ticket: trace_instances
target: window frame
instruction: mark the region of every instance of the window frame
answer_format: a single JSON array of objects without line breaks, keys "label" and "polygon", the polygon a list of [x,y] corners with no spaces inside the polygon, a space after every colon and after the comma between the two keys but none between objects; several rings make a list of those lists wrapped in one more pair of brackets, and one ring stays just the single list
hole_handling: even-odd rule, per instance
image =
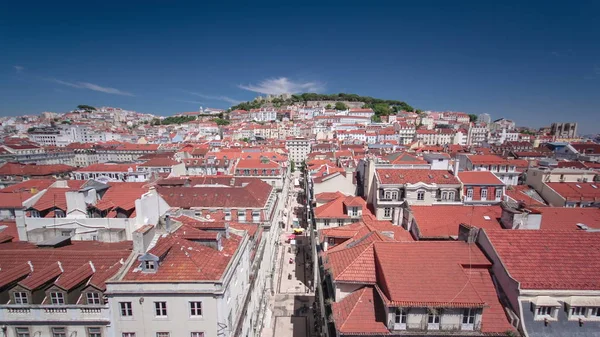
[{"label": "window frame", "polygon": [[[14,292],[13,293],[13,298],[14,304],[18,304],[23,305],[29,304],[28,301],[28,296],[27,292],[21,291],[16,291]],[[17,294],[19,294],[18,298],[17,295]],[[23,294],[25,295],[23,298]]]},{"label": "window frame", "polygon": [[419,190],[421,191],[417,191],[417,200],[420,201],[424,201],[425,197],[425,191]]},{"label": "window frame", "polygon": [[54,292],[50,292],[50,304],[53,305],[65,305],[65,297],[63,292],[57,291],[52,291]]},{"label": "window frame", "polygon": [[[86,303],[89,305],[100,305],[102,304],[102,300],[99,292],[91,291],[86,293]],[[90,297],[92,297],[92,301],[90,301]],[[95,300],[97,299],[97,304]],[[95,297],[96,297],[98,298],[94,298]]]},{"label": "window frame", "polygon": [[161,332],[156,332],[156,337],[170,337],[170,332],[160,331]]},{"label": "window frame", "polygon": [[392,212],[392,208],[390,207],[385,207],[384,210],[384,218],[391,218]]},{"label": "window frame", "polygon": [[487,200],[488,192],[487,188],[482,188],[481,191],[481,200]]},{"label": "window frame", "polygon": [[588,307],[582,306],[573,306],[569,307],[568,315],[569,319],[573,319],[586,318],[587,315],[589,310]]},{"label": "window frame", "polygon": [[[536,306],[535,309],[534,316],[536,320],[551,319],[555,319],[557,310],[557,308],[553,306]],[[548,309],[551,312],[547,313]]]},{"label": "window frame", "polygon": [[31,335],[29,327],[15,327],[15,336],[18,337],[31,337]]},{"label": "window frame", "polygon": [[496,189],[495,194],[495,200],[501,200],[502,198],[503,192],[502,194],[502,189],[500,188],[498,189]]},{"label": "window frame", "polygon": [[394,318],[394,324],[397,325],[406,324],[407,320],[408,312],[403,308],[397,307],[396,309],[395,307]]},{"label": "window frame", "polygon": [[[202,317],[202,301],[191,301],[189,302],[190,312],[190,317]],[[199,303],[199,308],[198,306]],[[199,314],[198,312],[199,310]]]},{"label": "window frame", "polygon": [[134,332],[124,332],[120,335],[123,337],[136,337],[136,333]]},{"label": "window frame", "polygon": [[470,200],[473,198],[474,190],[471,188],[467,188],[466,194],[466,198]]},{"label": "window frame", "polygon": [[155,261],[151,260],[145,260],[143,261],[144,265],[144,270],[147,271],[155,271],[156,267]]},{"label": "window frame", "polygon": [[205,337],[204,334],[204,332],[191,332],[190,335],[190,337]]},{"label": "window frame", "polygon": [[165,301],[156,301],[154,302],[155,310],[155,317],[168,317],[167,312],[167,302]]},{"label": "window frame", "polygon": [[462,310],[461,316],[461,329],[468,330],[473,330],[477,319],[477,310],[474,308],[466,308]]},{"label": "window frame", "polygon": [[131,317],[133,316],[132,303],[133,302],[119,302],[120,310],[121,317]]},{"label": "window frame", "polygon": [[[102,337],[102,328],[100,327],[87,327],[86,331],[87,335],[87,337]],[[96,331],[99,331],[97,332],[92,332],[92,329]]]},{"label": "window frame", "polygon": [[[67,328],[65,327],[51,327],[51,336],[54,337],[66,337],[68,333]],[[61,331],[62,329],[62,333]]]}]

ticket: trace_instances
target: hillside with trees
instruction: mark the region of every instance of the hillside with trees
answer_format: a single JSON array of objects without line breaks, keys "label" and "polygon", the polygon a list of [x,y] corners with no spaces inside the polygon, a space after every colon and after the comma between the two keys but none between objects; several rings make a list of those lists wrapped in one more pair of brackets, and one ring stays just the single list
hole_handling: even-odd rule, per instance
[{"label": "hillside with trees", "polygon": [[305,93],[292,95],[289,99],[274,98],[270,102],[258,100],[243,102],[230,108],[230,110],[244,110],[257,109],[268,103],[276,107],[282,107],[294,104],[302,104],[311,101],[337,101],[335,108],[339,110],[343,110],[347,107],[342,102],[346,101],[351,102],[361,102],[365,103],[364,107],[373,109],[376,115],[375,121],[381,118],[380,116],[390,115],[399,111],[415,111],[415,109],[404,101],[381,99],[368,96],[362,96],[355,94],[348,94],[344,93],[332,94]]}]

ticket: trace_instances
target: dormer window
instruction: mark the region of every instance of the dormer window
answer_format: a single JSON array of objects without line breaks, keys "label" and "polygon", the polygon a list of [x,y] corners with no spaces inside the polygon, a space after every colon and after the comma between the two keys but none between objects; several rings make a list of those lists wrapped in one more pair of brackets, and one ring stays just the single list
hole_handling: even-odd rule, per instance
[{"label": "dormer window", "polygon": [[153,261],[144,261],[144,267],[145,271],[154,271],[155,269],[155,262]]},{"label": "dormer window", "polygon": [[13,295],[13,300],[14,304],[28,304],[28,297],[26,292],[14,292]]},{"label": "dormer window", "polygon": [[546,319],[555,319],[557,308],[552,306],[536,306],[535,311],[535,319],[539,320]]},{"label": "dormer window", "polygon": [[462,317],[462,324],[461,329],[466,330],[473,330],[475,325],[476,311],[476,309],[475,309],[468,308],[463,310]]},{"label": "dormer window", "polygon": [[407,310],[402,308],[397,308],[395,309],[394,318],[394,329],[397,330],[404,330],[406,329],[407,315]]},{"label": "dormer window", "polygon": [[65,304],[64,295],[62,292],[51,292],[50,294],[51,304],[54,305],[63,305]]},{"label": "dormer window", "polygon": [[100,293],[96,292],[89,292],[86,294],[87,304],[90,305],[100,305],[101,303]]}]

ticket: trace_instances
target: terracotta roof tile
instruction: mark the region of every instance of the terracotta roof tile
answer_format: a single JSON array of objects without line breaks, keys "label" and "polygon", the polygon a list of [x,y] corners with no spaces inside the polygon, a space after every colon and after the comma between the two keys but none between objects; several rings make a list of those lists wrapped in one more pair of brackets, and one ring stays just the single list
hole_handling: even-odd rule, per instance
[{"label": "terracotta roof tile", "polygon": [[576,231],[496,230],[485,230],[486,234],[510,276],[519,282],[521,289],[560,290],[600,290],[600,233],[596,232]]},{"label": "terracotta roof tile", "polygon": [[492,229],[501,229],[502,227],[498,219],[501,217],[502,211],[501,206],[465,206],[459,205],[453,206],[444,205],[422,206],[416,206],[412,205],[411,210],[419,231],[421,238],[447,238],[451,236],[458,236],[459,224],[465,224],[479,228]]},{"label": "terracotta roof tile", "polygon": [[436,184],[460,184],[459,180],[449,171],[439,170],[413,169],[376,169],[376,175],[381,184],[413,184],[421,182],[429,184],[435,183]]},{"label": "terracotta roof tile", "polygon": [[463,184],[468,185],[504,185],[504,183],[499,179],[490,171],[463,171],[458,173],[458,177]]},{"label": "terracotta roof tile", "polygon": [[175,207],[187,208],[196,207],[208,208],[212,207],[223,208],[261,208],[265,207],[273,187],[260,179],[254,179],[244,187],[175,187],[165,188],[159,187],[158,190],[161,195],[170,206]]},{"label": "terracotta roof tile", "polygon": [[333,303],[332,308],[335,325],[337,330],[344,334],[364,334],[389,335],[390,333],[385,323],[386,322],[385,313],[381,305],[381,301],[373,287],[364,287],[346,296],[346,297],[339,302]]},{"label": "terracotta roof tile", "polygon": [[535,207],[534,209],[542,214],[541,230],[579,230],[577,224],[584,224],[591,228],[600,229],[600,209],[596,208],[576,208],[554,207]]}]

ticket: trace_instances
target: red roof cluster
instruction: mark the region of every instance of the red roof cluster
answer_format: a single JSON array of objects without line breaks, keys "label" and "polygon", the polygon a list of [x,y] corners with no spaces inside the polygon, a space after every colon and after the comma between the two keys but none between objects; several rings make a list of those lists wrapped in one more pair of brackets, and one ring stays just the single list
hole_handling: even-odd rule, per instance
[{"label": "red roof cluster", "polygon": [[511,277],[520,283],[520,289],[558,290],[600,290],[600,232],[575,231],[501,230],[484,230],[507,272]]},{"label": "red roof cluster", "polygon": [[76,169],[71,166],[60,164],[48,165],[26,164],[14,163],[10,162],[5,164],[0,167],[0,175],[9,176],[50,176],[68,173]]},{"label": "red roof cluster", "polygon": [[499,206],[473,206],[451,205],[418,206],[412,205],[411,209],[419,238],[441,238],[458,237],[459,225],[464,224],[479,228],[490,229],[501,229],[502,227],[499,221],[502,214],[502,208]]},{"label": "red roof cluster", "polygon": [[376,169],[376,175],[381,184],[413,184],[421,182],[428,184],[460,184],[459,180],[449,171],[439,170],[413,169]]}]

